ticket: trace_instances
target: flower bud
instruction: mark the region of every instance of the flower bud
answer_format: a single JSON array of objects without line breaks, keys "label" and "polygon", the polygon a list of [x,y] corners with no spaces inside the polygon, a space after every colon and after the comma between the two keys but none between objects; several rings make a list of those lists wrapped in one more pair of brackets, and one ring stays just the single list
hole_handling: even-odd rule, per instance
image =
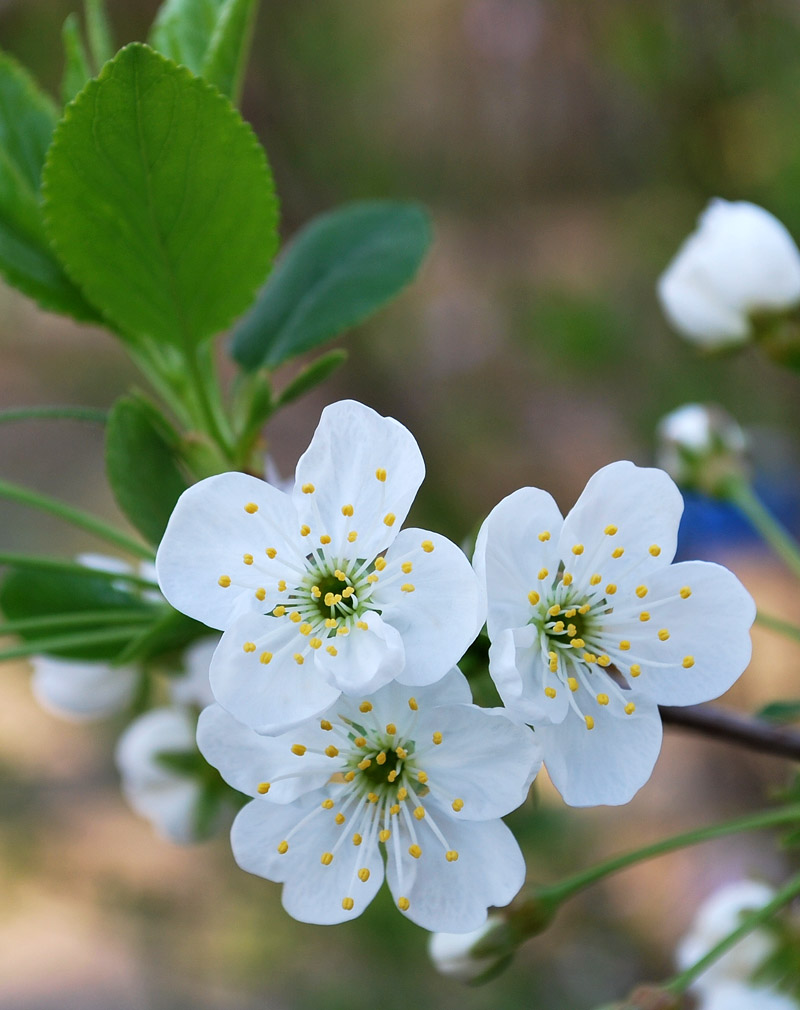
[{"label": "flower bud", "polygon": [[691,341],[706,348],[716,348],[744,343],[754,335],[754,324],[789,313],[800,304],[800,252],[786,228],[769,212],[749,202],[730,202],[715,198],[700,216],[697,229],[685,241],[659,280],[657,290],[662,307],[671,324]]},{"label": "flower bud", "polygon": [[476,982],[495,968],[503,966],[510,954],[504,949],[495,953],[479,954],[473,953],[475,947],[483,941],[488,941],[490,947],[495,946],[492,942],[493,934],[504,935],[506,930],[503,918],[498,915],[490,915],[484,925],[475,930],[462,934],[435,932],[430,935],[428,949],[430,958],[439,973],[465,982]]},{"label": "flower bud", "polygon": [[721,408],[714,405],[686,404],[663,417],[657,427],[657,465],[668,473],[681,488],[699,490],[712,495],[722,494],[724,483],[734,477],[743,478],[747,472],[746,455],[748,445],[745,433],[735,420]]}]

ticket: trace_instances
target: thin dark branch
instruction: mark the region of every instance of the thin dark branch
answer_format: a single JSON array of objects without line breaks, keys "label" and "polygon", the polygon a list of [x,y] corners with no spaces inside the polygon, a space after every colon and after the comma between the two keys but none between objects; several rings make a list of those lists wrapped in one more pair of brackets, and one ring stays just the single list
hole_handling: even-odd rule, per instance
[{"label": "thin dark branch", "polygon": [[689,730],[711,738],[739,744],[764,753],[800,761],[800,730],[774,725],[767,721],[715,706],[699,705],[684,707],[661,706],[660,711],[664,724]]}]

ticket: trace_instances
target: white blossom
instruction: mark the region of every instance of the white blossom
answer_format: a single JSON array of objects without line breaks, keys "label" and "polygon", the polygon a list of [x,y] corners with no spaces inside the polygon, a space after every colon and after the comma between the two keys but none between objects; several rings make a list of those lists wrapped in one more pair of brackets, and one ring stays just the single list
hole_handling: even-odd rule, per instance
[{"label": "white blossom", "polygon": [[233,855],[244,870],[284,884],[282,898],[285,909],[298,920],[328,925],[351,919],[362,913],[385,878],[399,908],[409,919],[430,930],[468,932],[483,926],[489,906],[507,905],[524,881],[524,861],[518,845],[500,818],[523,801],[540,762],[538,745],[530,729],[511,723],[501,711],[482,709],[470,704],[469,686],[457,669],[448,676],[411,694],[408,687],[392,682],[369,697],[349,698],[342,694],[325,713],[275,737],[255,733],[215,704],[201,714],[197,736],[201,751],[231,785],[254,798],[237,816],[232,832]]},{"label": "white blossom", "polygon": [[658,293],[664,311],[671,323],[690,340],[707,347],[741,343],[752,337],[752,317],[760,313],[788,312],[800,303],[800,251],[784,226],[769,212],[749,202],[730,202],[715,198],[700,216],[697,230],[687,238],[659,280]]},{"label": "white blossom", "polygon": [[657,463],[681,486],[698,488],[712,494],[718,490],[721,481],[733,475],[743,475],[747,469],[745,458],[748,447],[748,439],[739,424],[725,410],[715,405],[688,403],[663,416],[657,427]]},{"label": "white blossom", "polygon": [[788,995],[769,988],[752,986],[730,981],[721,983],[701,996],[697,1010],[798,1010],[798,1003]]},{"label": "white blossom", "polygon": [[291,496],[247,474],[229,473],[209,478],[188,489],[178,502],[158,552],[157,569],[162,590],[173,607],[225,633],[211,665],[211,684],[217,701],[236,718],[262,732],[277,732],[324,710],[343,692],[351,695],[373,691],[394,678],[412,686],[433,682],[446,674],[476,635],[483,620],[480,589],[464,553],[448,539],[421,529],[399,529],[424,475],[424,464],[414,438],[401,424],[351,400],[326,407],[310,446],[298,462],[294,489]]},{"label": "white blossom", "polygon": [[428,945],[429,956],[435,968],[440,974],[466,982],[477,979],[492,967],[498,960],[493,956],[472,956],[473,948],[490,933],[502,921],[498,915],[490,915],[481,927],[466,933],[457,933],[435,932],[430,935]]},{"label": "white blossom", "polygon": [[749,630],[755,616],[754,602],[733,574],[719,565],[697,561],[672,564],[683,503],[678,489],[664,472],[617,461],[596,473],[565,520],[551,496],[538,488],[521,488],[498,504],[481,527],[474,560],[488,595],[488,631],[491,639],[490,672],[510,713],[535,726],[550,776],[567,803],[575,806],[626,803],[650,776],[661,746],[661,725],[657,704],[688,705],[710,700],[728,689],[749,663],[751,648]]}]

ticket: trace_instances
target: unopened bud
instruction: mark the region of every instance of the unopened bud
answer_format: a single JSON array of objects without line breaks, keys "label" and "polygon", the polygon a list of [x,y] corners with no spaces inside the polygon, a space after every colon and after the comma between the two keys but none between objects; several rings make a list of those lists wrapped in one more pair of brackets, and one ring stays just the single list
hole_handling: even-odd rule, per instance
[{"label": "unopened bud", "polygon": [[726,411],[716,405],[686,404],[662,418],[657,427],[657,464],[669,474],[678,485],[686,489],[699,490],[711,495],[721,495],[726,482],[733,478],[743,479],[747,472],[746,456],[748,445],[744,431]]},{"label": "unopened bud", "polygon": [[[498,950],[492,950],[495,946],[492,940],[493,934],[498,933],[498,940],[506,934],[505,923],[500,915],[491,915],[481,928],[462,934],[436,932],[431,934],[428,947],[429,955],[438,973],[466,982],[477,982],[510,957],[503,941],[497,944]],[[474,948],[487,939],[490,953],[477,953]]]}]

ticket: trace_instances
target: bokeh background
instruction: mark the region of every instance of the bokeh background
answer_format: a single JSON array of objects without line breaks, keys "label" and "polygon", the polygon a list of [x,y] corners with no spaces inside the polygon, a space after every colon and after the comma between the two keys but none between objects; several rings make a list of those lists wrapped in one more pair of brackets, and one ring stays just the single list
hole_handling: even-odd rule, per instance
[{"label": "bokeh background", "polygon": [[[424,202],[434,220],[436,243],[415,285],[376,319],[340,341],[352,358],[333,381],[274,419],[266,438],[279,469],[289,475],[325,403],[349,395],[405,422],[419,439],[429,471],[411,519],[463,540],[501,496],[527,483],[548,488],[567,509],[594,470],[615,458],[652,462],[654,423],[685,400],[718,401],[754,431],[759,484],[789,525],[797,526],[798,381],[750,351],[736,357],[700,358],[668,330],[656,303],[653,283],[711,195],[751,199],[768,207],[800,237],[800,5],[790,0],[447,0],[263,0],[243,107],[269,152],[281,196],[286,237],[316,213],[356,197],[399,197]],[[669,975],[673,947],[704,894],[746,872],[779,883],[786,861],[768,836],[713,843],[627,872],[572,903],[547,933],[526,945],[504,977],[477,991],[438,977],[427,962],[424,933],[403,920],[383,897],[353,925],[322,929],[293,922],[280,909],[278,887],[236,869],[225,838],[186,850],[162,841],[124,806],[110,756],[120,725],[72,726],[40,712],[30,697],[27,667],[3,668],[0,697],[0,1004],[6,1010],[302,1010],[517,1007],[533,1010],[585,1010],[626,992],[638,980]],[[649,785],[624,809],[568,810],[543,778],[535,801],[510,819],[526,850],[531,880],[549,880],[657,836],[760,807],[789,778],[786,763],[668,731],[661,760]],[[0,286],[0,406],[71,403],[103,407],[140,379],[111,337],[41,312],[21,296]],[[89,424],[38,422],[0,428],[0,474],[121,520],[104,480],[101,430]],[[767,612],[800,620],[797,586],[733,518],[695,501],[683,532],[685,549],[733,566]],[[1,0],[0,46],[22,60],[55,95],[61,75],[60,31],[70,0]],[[772,698],[798,695],[800,649],[757,629],[753,665],[724,703],[749,711]],[[0,510],[0,548],[70,555],[98,545],[51,520],[4,504]],[[146,37],[156,0],[109,0],[118,44]]]}]

